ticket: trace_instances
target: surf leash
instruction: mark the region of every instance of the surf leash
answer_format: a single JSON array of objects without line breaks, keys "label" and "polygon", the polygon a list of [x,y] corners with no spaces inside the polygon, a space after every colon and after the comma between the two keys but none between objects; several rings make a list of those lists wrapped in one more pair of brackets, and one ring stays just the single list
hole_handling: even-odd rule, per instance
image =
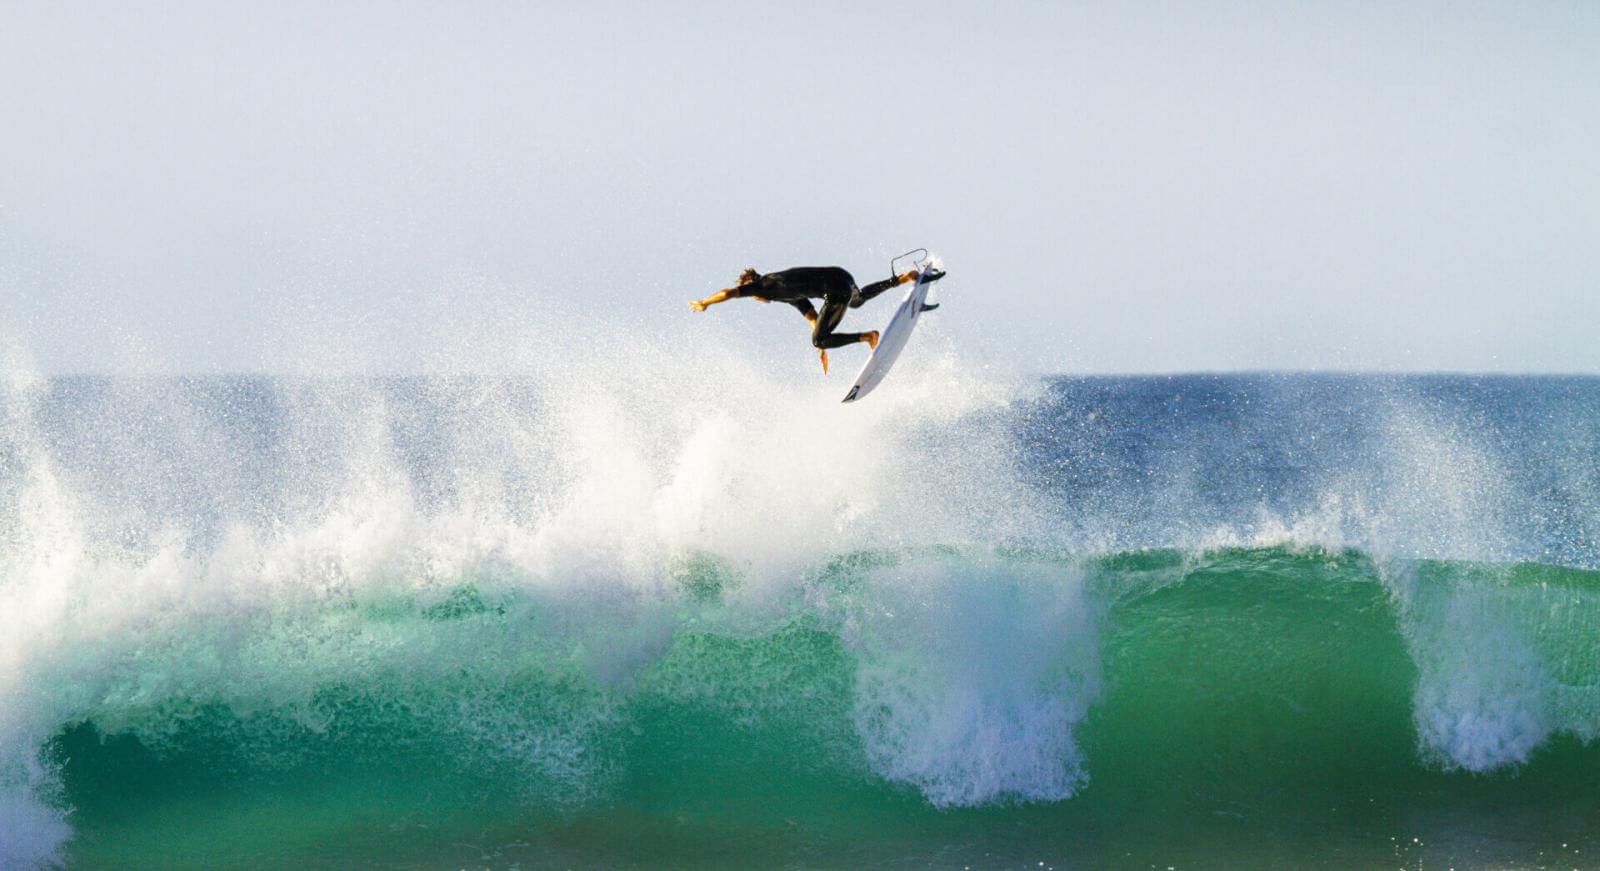
[{"label": "surf leash", "polygon": [[920,253],[921,257],[913,259],[913,263],[920,269],[928,257],[928,252],[926,248],[917,248],[909,251],[892,259],[890,273],[891,278],[897,277],[899,273],[897,266],[898,261]]}]

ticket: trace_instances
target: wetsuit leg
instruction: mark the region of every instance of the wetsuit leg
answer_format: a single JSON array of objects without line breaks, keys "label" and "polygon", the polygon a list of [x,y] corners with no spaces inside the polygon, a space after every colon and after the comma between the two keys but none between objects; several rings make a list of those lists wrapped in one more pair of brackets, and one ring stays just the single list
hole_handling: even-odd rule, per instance
[{"label": "wetsuit leg", "polygon": [[849,306],[849,298],[830,294],[825,300],[821,311],[813,326],[813,346],[820,349],[836,348],[863,341],[863,333],[834,333]]},{"label": "wetsuit leg", "polygon": [[886,291],[903,283],[903,279],[899,277],[887,279],[872,283],[861,289],[850,302],[850,307],[854,308],[859,306]]}]

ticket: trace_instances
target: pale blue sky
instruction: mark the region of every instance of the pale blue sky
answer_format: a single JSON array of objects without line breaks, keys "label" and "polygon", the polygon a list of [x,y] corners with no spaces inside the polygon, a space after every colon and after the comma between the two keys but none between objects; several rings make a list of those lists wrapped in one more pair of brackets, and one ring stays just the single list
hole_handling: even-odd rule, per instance
[{"label": "pale blue sky", "polygon": [[325,354],[358,368],[397,372],[468,334],[551,335],[594,317],[676,341],[795,348],[793,366],[815,365],[793,312],[730,306],[692,317],[683,302],[727,284],[743,266],[845,265],[863,282],[880,277],[891,254],[923,244],[942,253],[950,269],[940,329],[979,360],[1056,373],[1250,368],[1600,371],[1600,3],[1057,4],[610,3],[0,4],[0,328],[49,371],[289,369]]}]

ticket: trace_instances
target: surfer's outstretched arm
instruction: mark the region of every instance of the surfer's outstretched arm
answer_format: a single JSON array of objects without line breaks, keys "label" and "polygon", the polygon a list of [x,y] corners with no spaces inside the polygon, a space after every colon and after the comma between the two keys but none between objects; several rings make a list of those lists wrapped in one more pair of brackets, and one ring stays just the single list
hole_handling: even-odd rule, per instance
[{"label": "surfer's outstretched arm", "polygon": [[734,298],[749,297],[764,302],[770,301],[759,295],[758,290],[762,277],[755,269],[749,268],[741,274],[733,287],[720,290],[702,299],[689,302],[691,311],[702,312],[708,307]]},{"label": "surfer's outstretched arm", "polygon": [[699,300],[689,301],[689,307],[693,312],[703,312],[707,307],[738,297],[737,288],[727,288],[719,291]]},{"label": "surfer's outstretched arm", "polygon": [[806,299],[800,299],[798,300],[789,300],[789,304],[799,311],[805,318],[810,323],[814,325],[818,317],[817,311],[810,301]]}]

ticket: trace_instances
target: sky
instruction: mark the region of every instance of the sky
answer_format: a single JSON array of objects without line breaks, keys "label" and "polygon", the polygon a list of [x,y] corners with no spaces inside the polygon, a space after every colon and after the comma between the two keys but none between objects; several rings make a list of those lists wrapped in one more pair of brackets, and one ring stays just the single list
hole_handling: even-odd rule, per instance
[{"label": "sky", "polygon": [[[926,245],[946,262],[940,330],[975,361],[1046,373],[1289,369],[1600,372],[1600,3],[1563,3],[793,3],[44,3],[0,1],[0,334],[48,372],[288,371],[327,364],[378,372],[408,372],[492,334],[521,342],[573,332],[763,349],[794,347],[793,366],[814,366],[804,323],[790,310],[738,302],[694,316],[684,302],[728,285],[744,266],[844,265],[863,283],[885,276],[893,254]],[[889,315],[883,304],[852,314],[847,330]]]}]

